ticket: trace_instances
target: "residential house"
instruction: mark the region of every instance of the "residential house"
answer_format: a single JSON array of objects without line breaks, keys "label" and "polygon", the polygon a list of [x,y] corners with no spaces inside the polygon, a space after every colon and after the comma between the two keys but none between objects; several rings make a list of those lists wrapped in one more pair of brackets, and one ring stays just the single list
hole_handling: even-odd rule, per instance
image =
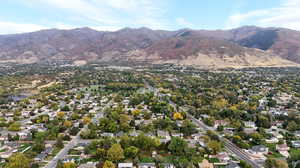
[{"label": "residential house", "polygon": [[220,160],[222,162],[226,162],[226,163],[231,160],[231,159],[228,154],[229,153],[223,152],[221,152],[215,155],[211,155],[210,158],[216,158]]},{"label": "residential house", "polygon": [[287,158],[289,157],[289,152],[288,152],[290,148],[286,145],[288,144],[279,144],[277,145],[276,146],[276,150],[282,155]]},{"label": "residential house", "polygon": [[249,134],[255,133],[256,131],[256,129],[254,128],[245,128],[243,129],[244,133]]},{"label": "residential house", "polygon": [[171,140],[171,138],[169,132],[165,131],[158,130],[157,132],[157,136],[163,139],[170,140]]},{"label": "residential house", "polygon": [[240,168],[240,166],[235,162],[230,162],[229,164],[224,167],[226,168]]},{"label": "residential house", "polygon": [[218,128],[220,126],[227,126],[229,123],[227,121],[223,120],[215,120],[214,124],[214,128]]},{"label": "residential house", "polygon": [[199,164],[199,168],[214,168],[214,167],[213,163],[209,163],[209,161],[205,159],[200,163]]},{"label": "residential house", "polygon": [[245,127],[250,128],[255,128],[256,129],[257,128],[255,122],[249,121],[245,121],[244,123]]},{"label": "residential house", "polygon": [[133,168],[133,163],[119,163],[118,166],[118,168]]},{"label": "residential house", "polygon": [[300,141],[291,141],[293,147],[296,148],[300,148]]},{"label": "residential house", "polygon": [[137,168],[156,168],[156,167],[155,163],[138,163]]},{"label": "residential house", "polygon": [[274,137],[273,137],[269,139],[264,140],[267,141],[265,142],[270,144],[274,143],[278,143],[279,142],[278,138]]},{"label": "residential house", "polygon": [[262,145],[256,145],[258,146],[253,146],[250,150],[250,151],[252,154],[256,154],[263,155],[268,153],[268,148],[266,146]]},{"label": "residential house", "polygon": [[164,163],[160,164],[160,167],[167,168],[175,168],[175,166],[173,164],[169,163]]},{"label": "residential house", "polygon": [[300,131],[296,131],[293,133],[295,136],[295,137],[300,138]]}]

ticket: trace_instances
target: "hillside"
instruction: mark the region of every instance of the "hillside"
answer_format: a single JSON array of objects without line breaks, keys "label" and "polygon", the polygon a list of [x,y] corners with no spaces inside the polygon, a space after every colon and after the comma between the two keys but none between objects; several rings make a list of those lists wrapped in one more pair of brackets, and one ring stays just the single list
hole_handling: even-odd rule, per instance
[{"label": "hillside", "polygon": [[229,67],[252,66],[290,66],[300,62],[300,33],[296,31],[284,29],[249,27],[241,27],[243,28],[228,30],[217,30],[213,31],[184,29],[176,31],[153,30],[146,28],[133,29],[127,28],[114,32],[104,32],[93,30],[89,28],[81,28],[69,30],[64,30],[52,29],[29,33],[10,35],[4,35],[0,36],[0,56],[1,62],[6,62],[29,63],[47,60],[67,60],[88,62],[97,60],[98,61],[147,61],[150,63],[172,63],[188,65],[196,65],[212,67]]}]

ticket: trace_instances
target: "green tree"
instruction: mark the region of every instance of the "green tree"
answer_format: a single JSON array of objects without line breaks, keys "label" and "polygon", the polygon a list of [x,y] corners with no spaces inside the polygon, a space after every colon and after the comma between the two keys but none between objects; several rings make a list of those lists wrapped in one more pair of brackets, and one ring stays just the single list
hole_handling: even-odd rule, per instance
[{"label": "green tree", "polygon": [[214,153],[212,154],[215,154],[221,151],[222,147],[221,143],[217,141],[213,140],[207,143],[209,144],[207,144],[208,148]]},{"label": "green tree", "polygon": [[98,148],[96,151],[96,157],[101,160],[105,158],[106,158],[107,153],[105,149],[101,148]]},{"label": "green tree", "polygon": [[268,158],[265,162],[265,168],[288,168],[288,165],[286,161],[278,159],[272,158]]},{"label": "green tree", "polygon": [[139,149],[133,146],[129,146],[131,147],[126,148],[124,152],[125,156],[128,158],[135,158],[137,155],[139,151]]},{"label": "green tree", "polygon": [[287,130],[292,131],[296,131],[298,128],[298,126],[296,122],[294,121],[290,121],[292,122],[289,122],[287,126]]},{"label": "green tree", "polygon": [[21,129],[21,124],[18,122],[13,122],[10,126],[9,124],[8,130],[11,131],[20,131]]},{"label": "green tree", "polygon": [[189,146],[187,146],[187,142],[184,140],[178,137],[173,137],[171,140],[170,144],[168,145],[168,149],[173,153],[171,154],[177,155],[181,155],[185,153],[185,149]]},{"label": "green tree", "polygon": [[181,128],[180,129],[182,133],[186,136],[190,136],[192,134],[197,132],[196,128],[196,124],[195,126],[191,121],[187,120],[186,119],[183,123]]}]

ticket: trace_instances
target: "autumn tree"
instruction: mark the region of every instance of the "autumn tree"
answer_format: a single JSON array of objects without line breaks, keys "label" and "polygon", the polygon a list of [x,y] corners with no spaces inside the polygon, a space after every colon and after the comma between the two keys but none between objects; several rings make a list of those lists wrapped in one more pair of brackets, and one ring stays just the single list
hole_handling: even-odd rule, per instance
[{"label": "autumn tree", "polygon": [[207,145],[210,150],[215,154],[221,151],[222,147],[220,142],[213,140],[209,142],[208,143]]},{"label": "autumn tree", "polygon": [[17,154],[14,154],[8,158],[8,162],[6,166],[4,167],[7,168],[30,168],[30,159],[27,158],[24,154],[20,153],[15,153]]},{"label": "autumn tree", "polygon": [[175,112],[173,115],[174,120],[182,120],[183,118],[182,114],[178,112]]},{"label": "autumn tree", "polygon": [[72,122],[71,121],[65,120],[63,124],[64,127],[69,128],[72,126]]},{"label": "autumn tree", "polygon": [[59,119],[63,119],[65,117],[65,113],[63,112],[57,112],[57,118]]},{"label": "autumn tree", "polygon": [[114,166],[113,162],[109,161],[105,161],[103,167],[104,168],[115,168],[115,164]]},{"label": "autumn tree", "polygon": [[265,168],[288,168],[288,165],[286,161],[278,159],[272,158],[270,158],[266,160],[265,163]]},{"label": "autumn tree", "polygon": [[83,120],[83,124],[85,124],[85,125],[90,123],[91,122],[91,118],[87,117],[83,117],[82,122]]},{"label": "autumn tree", "polygon": [[63,164],[63,168],[77,168],[77,165],[75,163],[71,162],[67,162]]},{"label": "autumn tree", "polygon": [[107,156],[109,159],[110,160],[116,162],[122,159],[124,159],[124,152],[120,144],[113,144],[109,150],[107,152]]}]

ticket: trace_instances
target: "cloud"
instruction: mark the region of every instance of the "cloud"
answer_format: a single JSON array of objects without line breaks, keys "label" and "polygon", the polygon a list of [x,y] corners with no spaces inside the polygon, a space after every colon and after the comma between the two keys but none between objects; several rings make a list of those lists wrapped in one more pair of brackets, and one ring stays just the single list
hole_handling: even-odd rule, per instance
[{"label": "cloud", "polygon": [[231,15],[228,19],[226,24],[226,28],[233,28],[238,27],[246,23],[248,24],[250,23],[258,26],[267,27],[284,27],[292,29],[300,30],[300,0],[285,0],[285,1],[281,3],[279,7],[250,11],[246,13],[238,13]]},{"label": "cloud", "polygon": [[193,27],[193,24],[189,22],[183,18],[179,17],[181,18],[176,18],[176,23],[181,26],[183,26],[187,28]]},{"label": "cloud", "polygon": [[46,6],[54,12],[60,10],[65,13],[64,19],[68,20],[72,19],[74,22],[74,18],[78,22],[88,24],[87,26],[96,27],[111,27],[113,28],[118,27],[124,27],[128,26],[133,27],[139,27],[144,26],[152,28],[160,28],[165,27],[164,17],[165,9],[163,6],[164,2],[160,0],[45,0],[41,1],[37,0],[23,0],[24,3],[30,4],[30,6],[38,8],[41,6]]},{"label": "cloud", "polygon": [[[104,7],[102,6],[96,5],[90,1],[86,0],[44,0],[39,2],[39,3],[43,3],[49,6],[49,5],[53,7],[63,9],[73,13],[74,14],[78,15],[84,19],[88,19],[94,22],[96,22],[106,24],[114,24],[118,22],[112,18],[111,15],[112,15],[110,11]],[[30,0],[33,1],[37,1],[35,0]]]},{"label": "cloud", "polygon": [[8,22],[4,21],[0,21],[0,34],[8,34],[19,33],[30,32],[37,31],[42,29],[46,29],[49,28],[41,25],[20,23]]}]

